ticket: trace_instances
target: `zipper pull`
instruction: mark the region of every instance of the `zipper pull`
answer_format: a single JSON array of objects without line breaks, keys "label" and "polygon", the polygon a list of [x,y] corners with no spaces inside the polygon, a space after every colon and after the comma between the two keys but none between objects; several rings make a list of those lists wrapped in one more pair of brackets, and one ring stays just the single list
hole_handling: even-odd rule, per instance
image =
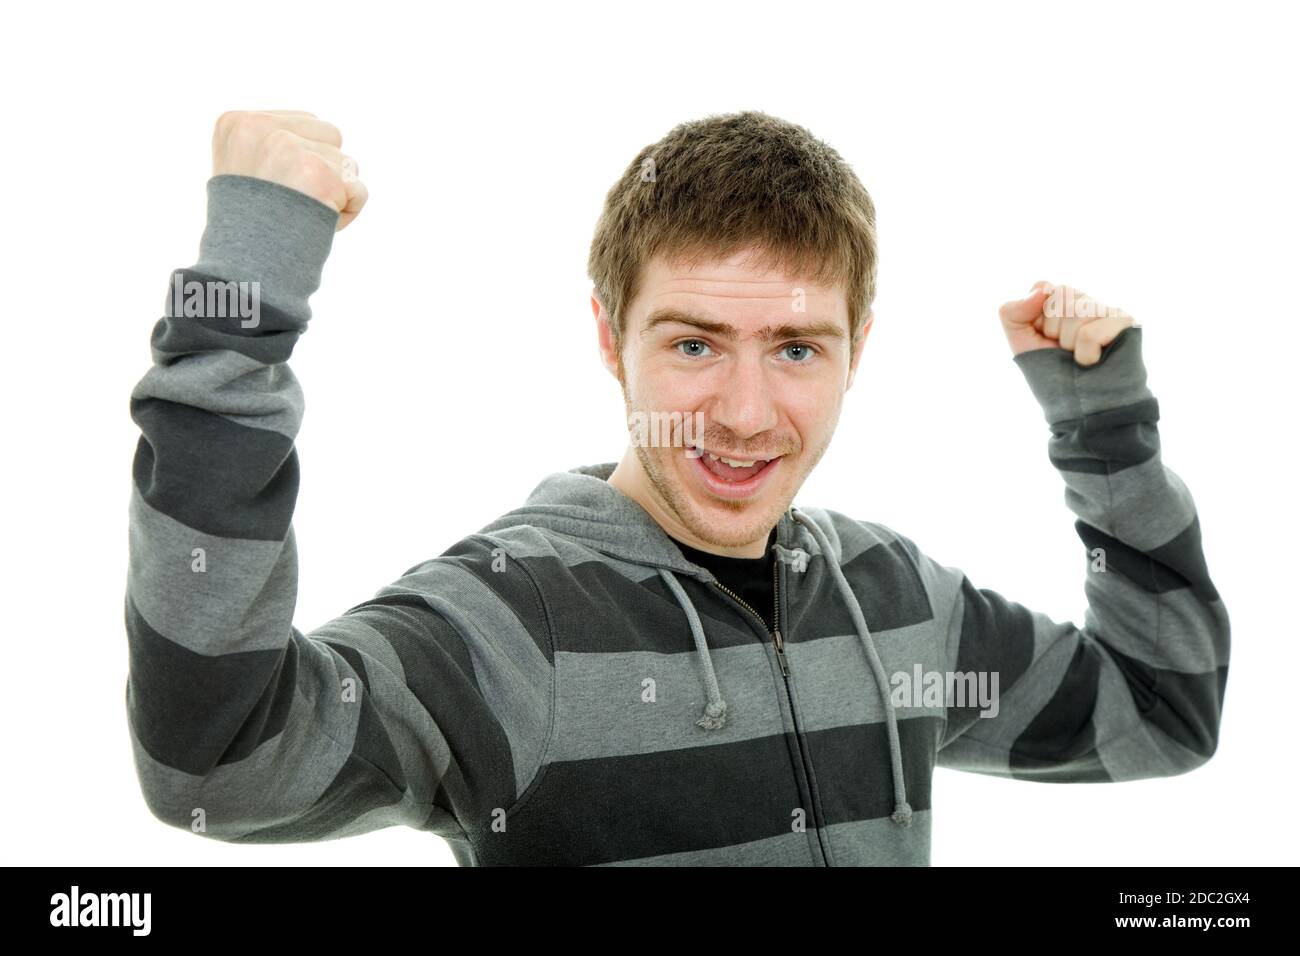
[{"label": "zipper pull", "polygon": [[780,633],[779,629],[774,629],[773,636],[779,663],[784,676],[788,677],[790,673],[784,652],[784,643]]}]

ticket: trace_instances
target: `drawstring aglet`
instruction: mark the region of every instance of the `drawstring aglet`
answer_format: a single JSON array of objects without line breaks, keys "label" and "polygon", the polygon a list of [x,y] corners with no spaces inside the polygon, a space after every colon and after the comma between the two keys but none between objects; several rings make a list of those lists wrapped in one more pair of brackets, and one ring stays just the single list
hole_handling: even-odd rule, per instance
[{"label": "drawstring aglet", "polygon": [[710,730],[720,729],[725,724],[725,713],[727,705],[722,699],[707,705],[704,711],[704,715],[695,723],[704,728]]}]

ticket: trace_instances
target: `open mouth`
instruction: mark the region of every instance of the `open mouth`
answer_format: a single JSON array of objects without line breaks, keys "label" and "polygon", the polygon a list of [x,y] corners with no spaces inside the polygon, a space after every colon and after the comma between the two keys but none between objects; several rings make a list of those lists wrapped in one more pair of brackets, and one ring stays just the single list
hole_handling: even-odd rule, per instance
[{"label": "open mouth", "polygon": [[706,451],[700,457],[701,463],[713,474],[724,481],[735,482],[743,482],[755,476],[767,467],[773,459],[738,459],[719,456]]},{"label": "open mouth", "polygon": [[750,458],[739,458],[701,450],[690,466],[705,489],[713,496],[728,499],[745,499],[756,495],[778,469],[785,456],[783,455],[768,459]]}]

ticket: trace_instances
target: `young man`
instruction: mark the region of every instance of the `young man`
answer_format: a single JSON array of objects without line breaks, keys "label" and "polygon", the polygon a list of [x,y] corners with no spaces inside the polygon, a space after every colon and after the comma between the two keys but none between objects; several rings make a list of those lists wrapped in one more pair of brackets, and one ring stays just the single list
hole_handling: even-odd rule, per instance
[{"label": "young man", "polygon": [[[293,626],[297,558],[290,524],[299,477],[293,444],[304,402],[288,364],[336,232],[359,214],[368,197],[336,128],[305,112],[225,113],[217,123],[206,229],[198,263],[173,275],[177,296],[153,331],[154,364],[132,393],[132,415],[143,431],[135,461],[126,619],[131,652],[127,704],[137,769],[149,808],[163,821],[230,842],[315,841],[402,823],[446,838],[461,864],[928,864],[932,773],[938,765],[1032,781],[1115,781],[1186,773],[1215,753],[1228,664],[1229,619],[1207,571],[1191,494],[1159,456],[1157,401],[1145,385],[1141,330],[1129,316],[1043,282],[1000,312],[1012,353],[1051,428],[1050,451],[1088,556],[1085,626],[1057,622],[972,583],[887,526],[791,502],[829,444],[870,327],[877,266],[872,200],[840,156],[801,127],[752,111],[683,124],[640,153],[609,192],[591,250],[592,304],[604,361],[623,387],[632,439],[621,460],[548,475],[524,503],[309,634]],[[258,315],[215,307],[211,289],[257,290]]]}]

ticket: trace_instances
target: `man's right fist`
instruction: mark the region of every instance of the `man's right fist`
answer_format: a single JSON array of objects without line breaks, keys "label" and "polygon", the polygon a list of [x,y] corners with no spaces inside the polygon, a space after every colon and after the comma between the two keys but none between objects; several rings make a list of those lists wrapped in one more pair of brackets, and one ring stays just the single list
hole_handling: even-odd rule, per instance
[{"label": "man's right fist", "polygon": [[335,209],[341,214],[335,231],[345,228],[360,212],[368,198],[368,191],[358,177],[358,167],[355,160],[341,152],[342,136],[337,128],[307,112],[287,110],[228,111],[217,119],[213,137],[213,175],[234,174],[269,180],[300,191]]}]

